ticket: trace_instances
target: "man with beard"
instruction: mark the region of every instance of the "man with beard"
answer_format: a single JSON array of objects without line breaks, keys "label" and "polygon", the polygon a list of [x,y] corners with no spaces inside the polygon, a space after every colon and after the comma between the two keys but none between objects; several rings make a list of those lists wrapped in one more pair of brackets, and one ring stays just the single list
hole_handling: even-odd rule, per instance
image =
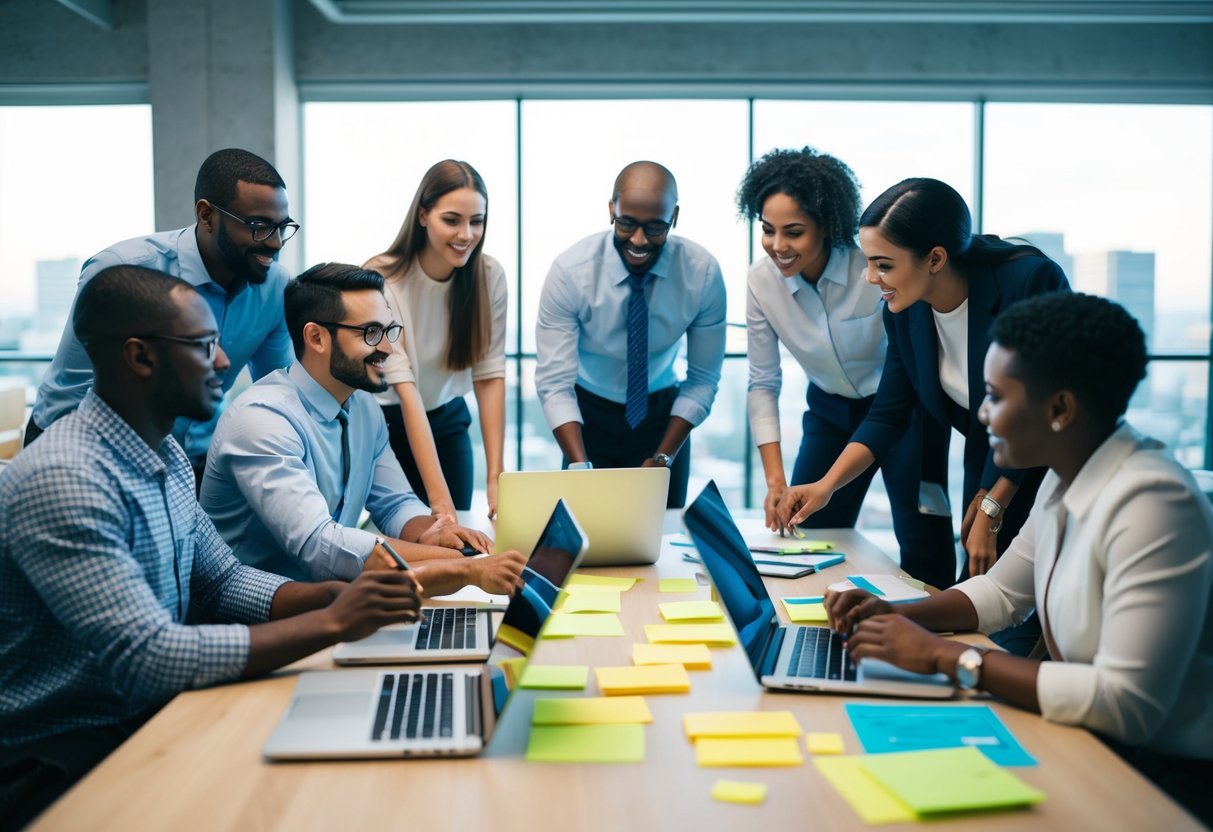
[{"label": "man with beard", "polygon": [[[718,387],[725,346],[726,295],[719,264],[704,248],[681,237],[668,237],[678,218],[677,188],[673,175],[658,163],[642,161],[627,165],[617,177],[609,206],[612,230],[589,236],[556,258],[545,281],[538,311],[536,388],[548,422],[570,468],[659,466],[671,467],[668,507],[684,506],[689,473],[690,431],[708,415]],[[687,368],[686,381],[679,382],[673,369],[685,333]]]},{"label": "man with beard", "polygon": [[219,421],[202,482],[200,502],[238,558],[253,566],[302,580],[352,579],[365,569],[392,569],[395,564],[381,538],[357,525],[364,506],[377,527],[391,539],[387,543],[411,563],[427,594],[442,595],[472,583],[492,593],[510,594],[517,585],[525,559],[516,552],[465,559],[458,550],[465,546],[487,553],[491,543],[482,533],[459,526],[449,514],[436,517],[414,494],[390,446],[382,410],[371,394],[386,389],[383,365],[402,332],[383,296],[383,278],[376,272],[330,262],[313,267],[288,283],[285,293],[285,319],[298,361],[256,382],[233,402]]},{"label": "man with beard", "polygon": [[239,564],[196,502],[189,462],[169,430],[179,417],[207,421],[223,395],[220,378],[229,367],[210,306],[189,283],[164,273],[126,265],[105,268],[81,288],[72,329],[92,360],[96,380],[76,410],[62,418],[0,474],[0,769],[0,828],[19,828],[180,691],[262,674],[339,641],[366,637],[384,624],[415,621],[420,603],[415,577],[398,571],[360,575],[355,583],[298,583]]},{"label": "man with beard", "polygon": [[[290,341],[282,316],[282,293],[290,274],[277,262],[279,250],[300,226],[290,218],[285,184],[272,165],[250,152],[227,148],[211,154],[200,167],[195,186],[195,225],[120,242],[88,259],[82,268],[79,292],[105,267],[124,263],[154,269],[182,279],[196,288],[219,323],[221,344],[232,366],[221,378],[225,394],[246,364],[255,380],[291,362]],[[77,406],[93,383],[93,366],[69,324],[40,387],[25,440],[27,445],[52,423]],[[219,412],[209,419],[181,417],[171,431],[187,453],[198,483]]]}]

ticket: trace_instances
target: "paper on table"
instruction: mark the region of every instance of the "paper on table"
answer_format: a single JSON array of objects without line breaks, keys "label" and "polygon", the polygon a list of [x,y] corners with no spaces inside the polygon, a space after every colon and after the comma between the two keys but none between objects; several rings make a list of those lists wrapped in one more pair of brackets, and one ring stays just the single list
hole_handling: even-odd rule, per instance
[{"label": "paper on table", "polygon": [[969,746],[976,747],[996,764],[1007,766],[1033,766],[1037,762],[1022,746],[988,705],[876,705],[848,703],[845,710],[862,745],[868,753],[874,753],[951,748]]},{"label": "paper on table", "polygon": [[639,696],[593,697],[536,699],[531,724],[538,725],[611,724],[627,724],[652,723],[652,716],[644,698]]},{"label": "paper on table", "polygon": [[706,670],[712,667],[711,654],[707,646],[701,643],[691,644],[657,644],[637,643],[632,646],[632,660],[635,665],[682,664],[687,670]]},{"label": "paper on table", "polygon": [[687,693],[690,689],[690,681],[685,668],[680,664],[608,667],[596,668],[595,672],[600,690],[606,696],[641,694]]},{"label": "paper on table", "polygon": [[508,604],[510,599],[509,595],[497,595],[488,593],[479,587],[469,584],[451,594],[436,596],[426,600],[435,601],[445,601],[458,602],[465,605],[475,605],[504,610]]},{"label": "paper on table", "polygon": [[625,591],[629,589],[640,579],[636,577],[615,577],[591,575],[575,572],[569,579],[565,586],[565,592],[585,591],[585,587],[599,590],[610,588],[620,591]]},{"label": "paper on table", "polygon": [[736,637],[730,625],[724,622],[703,624],[655,624],[645,625],[646,639],[652,643],[668,643],[681,644],[702,643],[711,646],[731,646],[736,644]]},{"label": "paper on table", "polygon": [[573,613],[617,613],[621,611],[620,591],[607,589],[606,590],[578,591],[571,594],[561,593],[553,609],[554,612]]},{"label": "paper on table", "polygon": [[723,621],[723,611],[717,601],[707,600],[698,601],[689,601],[667,602],[659,604],[659,611],[664,619],[671,622],[686,621]]},{"label": "paper on table", "polygon": [[689,713],[683,715],[684,729],[689,739],[696,740],[703,737],[785,737],[798,738],[803,732],[799,723],[790,711],[757,711],[753,712],[719,712]]},{"label": "paper on table", "polygon": [[785,608],[792,623],[825,623],[829,620],[823,603],[796,603],[783,599]]},{"label": "paper on table", "polygon": [[850,575],[846,580],[830,584],[828,589],[840,592],[861,588],[881,597],[891,603],[896,603],[915,600],[928,597],[928,593],[921,589],[914,588],[907,584],[895,575],[882,574]]},{"label": "paper on table", "polygon": [[543,638],[557,638],[575,636],[624,636],[624,631],[618,615],[611,613],[553,613],[549,618],[543,631]]},{"label": "paper on table", "polygon": [[768,788],[766,784],[724,780],[720,779],[714,784],[711,795],[714,799],[724,802],[753,805],[762,803],[765,799]]},{"label": "paper on table", "polygon": [[643,762],[645,758],[644,726],[633,724],[622,725],[565,725],[557,726],[535,725],[531,728],[525,759],[531,762],[580,763],[626,763]]},{"label": "paper on table", "polygon": [[526,689],[554,689],[577,690],[584,689],[588,681],[589,666],[572,666],[538,665],[530,664],[523,671],[518,687]]},{"label": "paper on table", "polygon": [[796,738],[702,738],[695,742],[697,763],[702,767],[737,766],[797,766],[804,762]]},{"label": "paper on table", "polygon": [[697,592],[700,588],[696,581],[692,578],[663,578],[659,580],[659,591],[662,593],[690,593]]},{"label": "paper on table", "polygon": [[870,824],[882,824],[911,822],[917,819],[915,813],[899,800],[874,778],[861,768],[859,763],[866,758],[860,755],[849,756],[814,757],[813,763],[826,779],[840,794],[863,821]]},{"label": "paper on table", "polygon": [[1029,786],[1012,772],[1000,767],[976,749],[967,747],[950,749],[867,755],[859,762],[862,768],[920,816],[938,813],[1020,807],[1043,801],[1044,793]]},{"label": "paper on table", "polygon": [[806,746],[809,752],[816,755],[820,754],[831,755],[844,754],[844,746],[842,736],[836,733],[809,733],[806,737]]}]

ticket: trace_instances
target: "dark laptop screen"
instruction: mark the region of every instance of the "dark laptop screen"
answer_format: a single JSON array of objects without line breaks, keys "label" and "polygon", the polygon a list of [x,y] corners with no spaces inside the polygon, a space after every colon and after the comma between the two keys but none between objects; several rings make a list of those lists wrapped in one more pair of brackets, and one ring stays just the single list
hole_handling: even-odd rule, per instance
[{"label": "dark laptop screen", "polygon": [[703,564],[738,633],[757,675],[761,676],[762,652],[777,621],[774,606],[750,553],[714,482],[710,482],[684,513],[684,521]]}]

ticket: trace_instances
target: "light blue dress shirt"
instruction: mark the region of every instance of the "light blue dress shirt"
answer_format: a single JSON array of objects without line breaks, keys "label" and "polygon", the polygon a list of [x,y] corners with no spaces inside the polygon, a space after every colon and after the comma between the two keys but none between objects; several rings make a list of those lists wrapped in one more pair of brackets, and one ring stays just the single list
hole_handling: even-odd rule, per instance
[{"label": "light blue dress shirt", "polygon": [[[58,422],[0,473],[0,746],[17,745],[85,726],[126,725],[183,690],[234,680],[246,669],[249,651],[249,624],[267,621],[274,594],[286,580],[239,564],[195,500],[193,473],[180,446],[170,436],[154,451],[101,399],[89,390],[78,409]],[[186,624],[187,614],[199,621],[224,623]]]},{"label": "light blue dress shirt", "polygon": [[[621,405],[626,399],[627,367],[626,309],[630,293],[629,274],[613,244],[613,229],[587,237],[557,257],[547,277],[541,293],[536,332],[537,349],[536,388],[548,422],[553,429],[564,423],[582,421],[574,385]],[[675,366],[684,333],[686,337],[687,373],[670,413],[698,426],[709,413],[718,388],[725,348],[726,292],[719,264],[702,246],[680,237],[669,237],[651,271],[654,276],[645,285],[649,312],[649,392],[653,392],[678,384]]]},{"label": "light blue dress shirt", "polygon": [[[248,285],[233,296],[212,280],[203,263],[196,240],[196,225],[119,242],[85,261],[77,290],[106,267],[125,264],[155,269],[183,279],[195,287],[213,311],[221,337],[220,344],[232,364],[222,380],[224,393],[229,390],[246,364],[255,380],[272,371],[290,365],[294,355],[284,319],[283,293],[290,274],[275,261],[263,285]],[[92,384],[93,372],[89,357],[76,337],[69,318],[55,356],[39,388],[31,418],[42,429],[76,407]],[[204,461],[216,423],[222,412],[222,405],[211,420],[199,422],[178,418],[171,434],[181,443],[192,464],[199,465]]]},{"label": "light blue dress shirt", "polygon": [[238,397],[219,421],[206,467],[199,500],[237,556],[247,564],[302,580],[354,579],[375,545],[375,535],[356,527],[364,505],[377,528],[396,537],[411,518],[430,515],[430,510],[413,492],[389,444],[387,428],[380,406],[369,392],[355,391],[347,401],[350,472],[342,510],[342,430],[337,416],[341,405],[297,362],[260,380]]}]

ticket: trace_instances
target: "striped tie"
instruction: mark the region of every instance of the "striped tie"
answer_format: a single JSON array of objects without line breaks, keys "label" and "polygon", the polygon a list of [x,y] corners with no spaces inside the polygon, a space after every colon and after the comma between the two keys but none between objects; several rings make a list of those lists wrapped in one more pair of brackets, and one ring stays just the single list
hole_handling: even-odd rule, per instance
[{"label": "striped tie", "polygon": [[634,429],[645,418],[647,411],[648,377],[648,311],[644,291],[647,275],[630,275],[631,290],[627,313],[627,382],[625,416],[628,425]]}]

